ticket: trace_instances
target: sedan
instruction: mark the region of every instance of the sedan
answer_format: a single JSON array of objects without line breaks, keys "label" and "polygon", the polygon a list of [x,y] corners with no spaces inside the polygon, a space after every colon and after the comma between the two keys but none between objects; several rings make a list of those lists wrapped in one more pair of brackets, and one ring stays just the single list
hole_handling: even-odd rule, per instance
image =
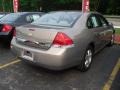
[{"label": "sedan", "polygon": [[40,12],[20,12],[16,13],[11,13],[7,15],[0,19],[0,40],[2,40],[5,45],[10,46],[10,43],[13,36],[15,27],[18,26],[28,24],[36,20],[41,17],[41,15],[44,13]]},{"label": "sedan", "polygon": [[83,71],[87,71],[90,67],[93,60],[93,55],[107,45],[111,46],[113,44],[114,38],[114,30],[112,24],[108,23],[108,21],[100,14],[96,12],[88,12],[84,13],[77,11],[60,11],[56,12],[51,12],[47,14],[42,16],[41,18],[31,24],[22,26],[16,28],[16,32],[11,44],[11,48],[12,52],[22,59],[23,61],[32,63],[36,65],[42,66],[42,67],[54,70],[62,70],[71,67],[77,66],[79,70]]}]

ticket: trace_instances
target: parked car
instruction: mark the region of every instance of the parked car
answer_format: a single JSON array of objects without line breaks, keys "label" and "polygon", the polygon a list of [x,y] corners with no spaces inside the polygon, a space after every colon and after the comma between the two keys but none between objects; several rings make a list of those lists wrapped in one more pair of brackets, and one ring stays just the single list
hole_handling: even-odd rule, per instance
[{"label": "parked car", "polygon": [[0,19],[9,13],[6,12],[0,12]]},{"label": "parked car", "polygon": [[11,46],[11,50],[19,57],[23,60],[29,62],[31,62],[37,65],[39,65],[46,68],[54,70],[60,70],[75,66],[79,66],[77,67],[82,71],[87,71],[90,67],[93,60],[93,55],[105,46],[108,45],[112,45],[114,40],[114,30],[112,25],[108,23],[108,21],[100,14],[96,12],[88,12],[84,13],[77,11],[59,11],[57,12],[51,12],[47,14],[42,16],[39,20],[36,21],[31,24],[23,26],[16,28],[16,34],[12,41]]},{"label": "parked car", "polygon": [[12,13],[8,14],[2,18],[0,20],[0,40],[3,40],[4,44],[8,46],[10,46],[11,38],[12,40],[14,30],[16,26],[18,26],[28,24],[36,20],[41,17],[41,15],[44,13],[40,12],[19,12],[17,13]]}]

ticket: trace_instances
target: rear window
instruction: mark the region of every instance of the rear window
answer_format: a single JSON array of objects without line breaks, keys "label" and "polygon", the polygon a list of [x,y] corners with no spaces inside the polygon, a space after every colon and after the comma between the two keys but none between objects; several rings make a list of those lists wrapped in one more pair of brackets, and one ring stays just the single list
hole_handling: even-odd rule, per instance
[{"label": "rear window", "polygon": [[12,22],[16,20],[20,17],[20,14],[14,13],[10,13],[12,14],[9,14],[3,17],[1,20],[1,21],[5,22],[3,21]]},{"label": "rear window", "polygon": [[45,26],[52,26],[65,27],[69,27],[73,25],[81,15],[81,13],[77,12],[52,12],[54,13],[49,13],[42,16],[41,18],[31,24],[38,25],[39,25],[42,26],[40,25]]}]

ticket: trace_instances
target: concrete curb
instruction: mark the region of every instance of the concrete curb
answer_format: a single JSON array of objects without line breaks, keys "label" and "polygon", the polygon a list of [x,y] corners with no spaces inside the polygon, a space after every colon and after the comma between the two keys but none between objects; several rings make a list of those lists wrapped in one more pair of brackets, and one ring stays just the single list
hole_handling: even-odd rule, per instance
[{"label": "concrete curb", "polygon": [[120,28],[120,26],[114,26],[114,28]]}]

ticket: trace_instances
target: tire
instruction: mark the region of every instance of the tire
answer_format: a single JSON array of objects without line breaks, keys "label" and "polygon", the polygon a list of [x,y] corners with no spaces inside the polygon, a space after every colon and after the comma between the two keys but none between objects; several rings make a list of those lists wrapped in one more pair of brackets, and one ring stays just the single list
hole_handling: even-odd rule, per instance
[{"label": "tire", "polygon": [[84,72],[88,70],[91,66],[91,64],[93,60],[93,47],[89,46],[86,50],[83,58],[79,66],[78,65],[78,69],[82,72]]},{"label": "tire", "polygon": [[11,34],[4,43],[5,47],[9,49],[11,44],[11,41],[13,36]]},{"label": "tire", "polygon": [[10,47],[11,41],[7,40],[5,43],[5,47],[9,49]]},{"label": "tire", "polygon": [[108,44],[107,46],[109,46],[109,47],[114,45],[114,42],[115,34],[112,34],[112,38]]}]

